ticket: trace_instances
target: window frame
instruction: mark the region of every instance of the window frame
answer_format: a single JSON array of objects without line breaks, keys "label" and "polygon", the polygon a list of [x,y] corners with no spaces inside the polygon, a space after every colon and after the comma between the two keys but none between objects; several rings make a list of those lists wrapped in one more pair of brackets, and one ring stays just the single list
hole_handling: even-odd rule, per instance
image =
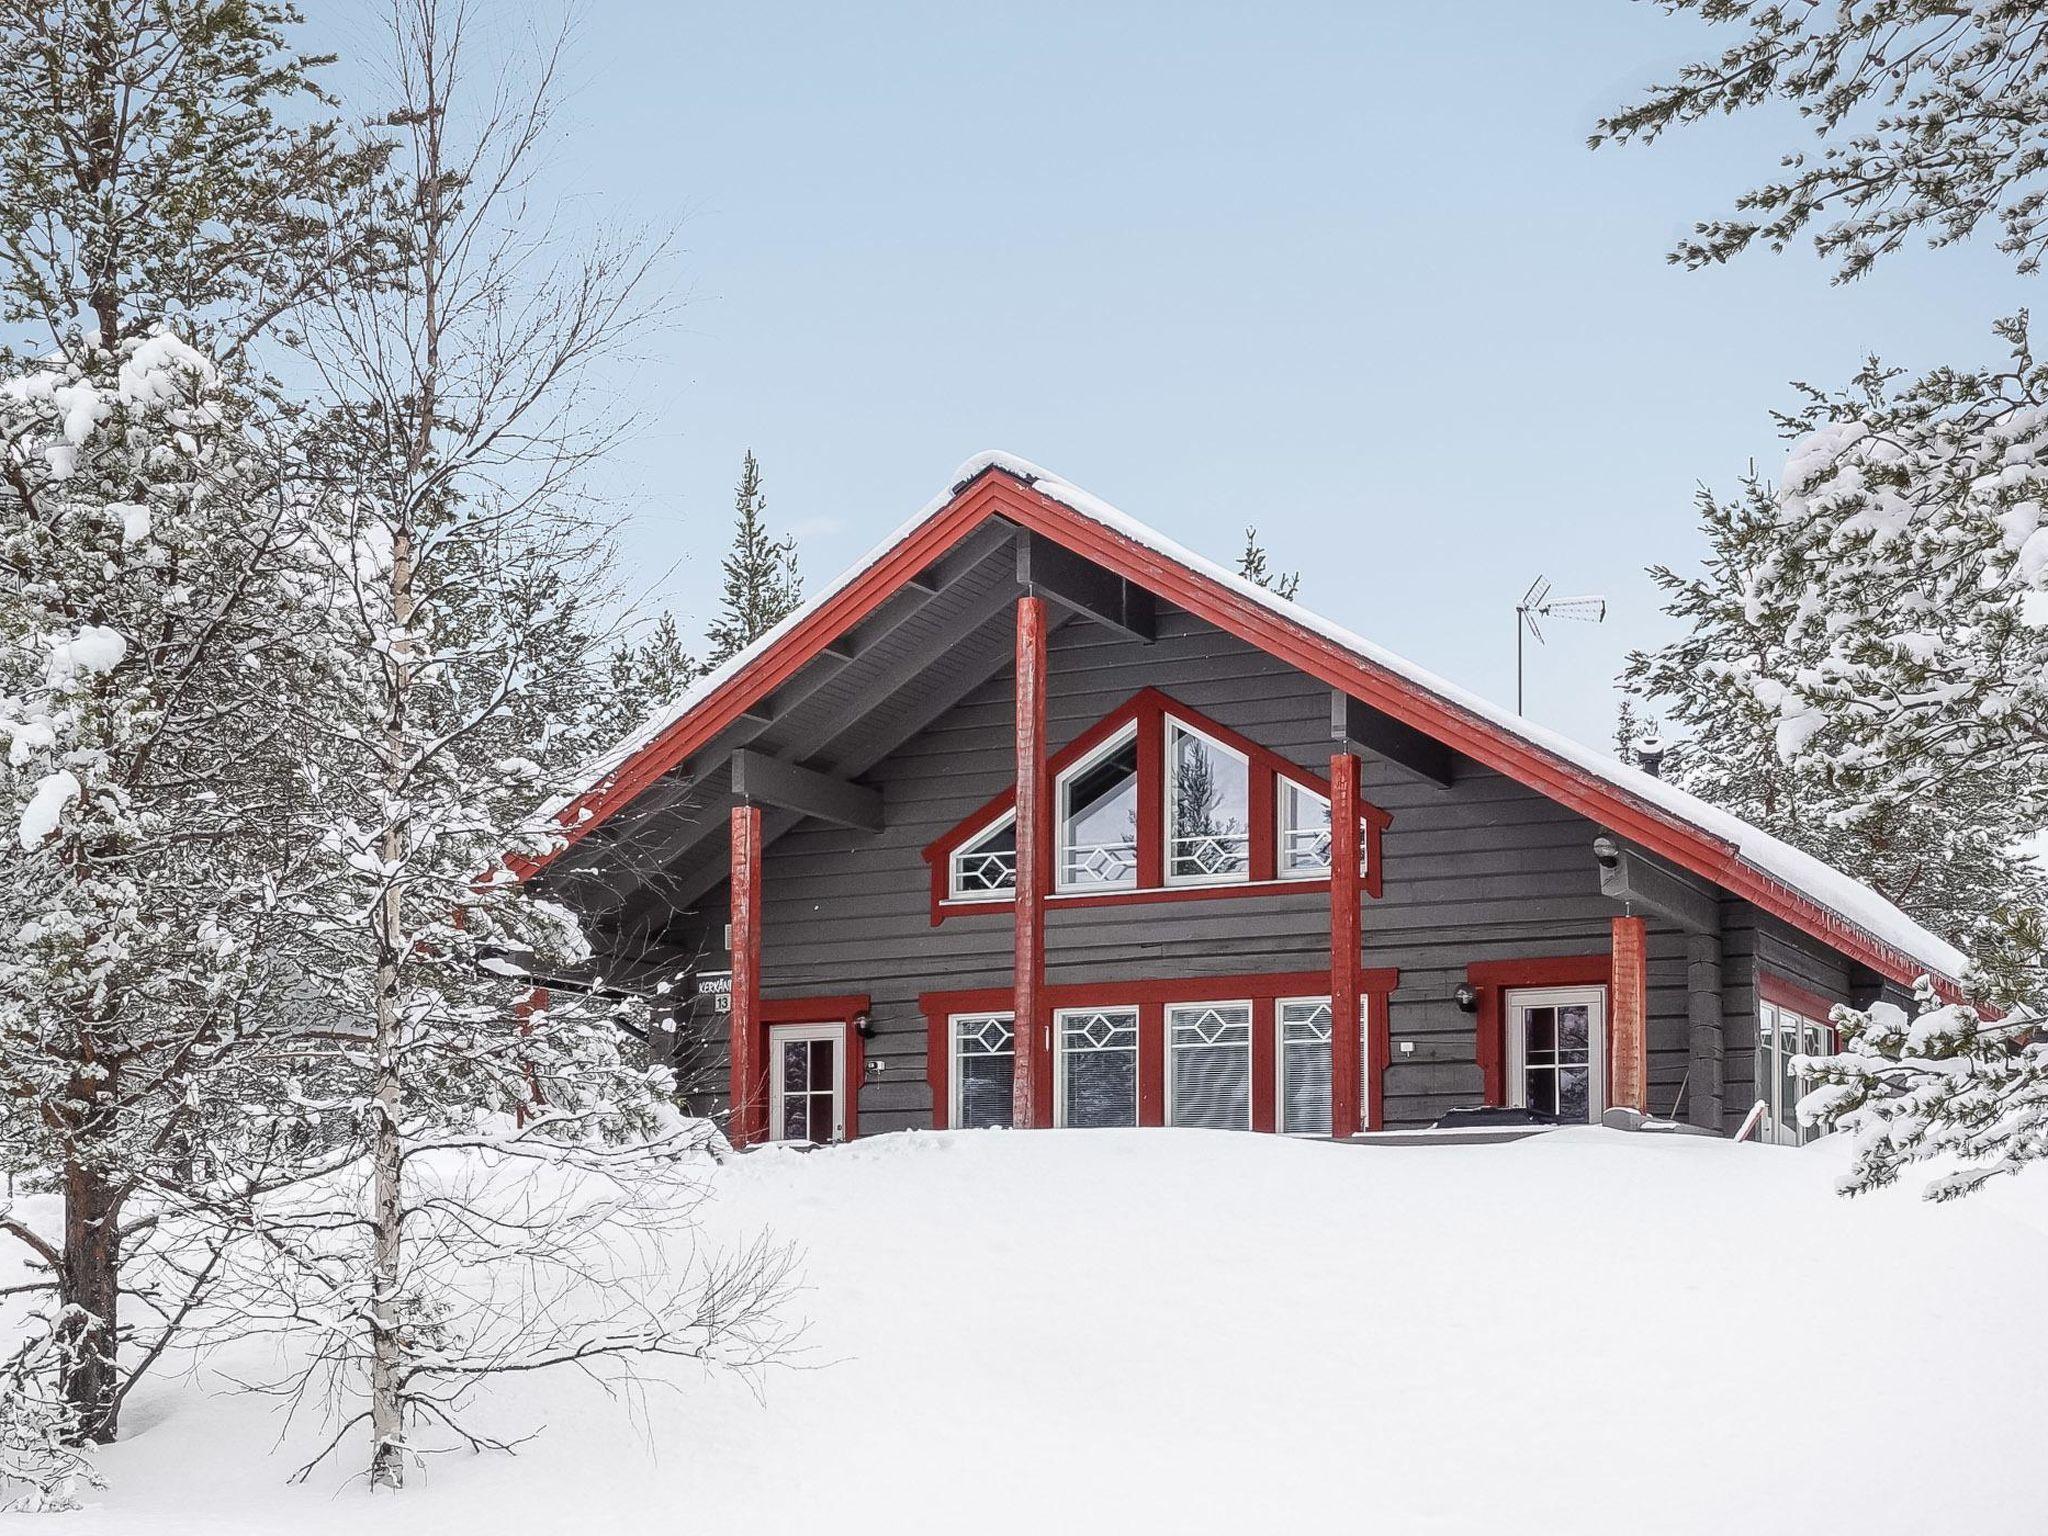
[{"label": "window frame", "polygon": [[[1131,720],[1053,776],[1051,797],[1053,814],[1053,866],[1051,888],[1055,894],[1103,894],[1141,890],[1142,865],[1144,772],[1140,721]],[[1131,874],[1128,882],[1074,884],[1068,880],[1067,867],[1069,810],[1068,793],[1072,781],[1129,745],[1139,747],[1131,778],[1134,791],[1134,828],[1131,846]],[[1014,821],[1014,806],[1009,814]]]},{"label": "window frame", "polygon": [[1258,1009],[1254,1000],[1247,997],[1164,1002],[1161,1015],[1163,1052],[1162,1114],[1163,1128],[1214,1129],[1210,1127],[1180,1127],[1175,1122],[1174,1061],[1177,1048],[1173,1033],[1175,1012],[1181,1010],[1217,1010],[1241,1007],[1245,1012],[1244,1036],[1245,1082],[1243,1129],[1248,1132],[1254,1129],[1257,1098],[1255,1034],[1258,1028]]},{"label": "window frame", "polygon": [[[1279,870],[1280,825],[1289,785],[1326,803],[1331,799],[1329,783],[1314,772],[1149,686],[1139,691],[1049,756],[1046,907],[1309,894],[1327,885],[1328,869]],[[1242,874],[1170,877],[1167,789],[1170,727],[1181,729],[1247,764],[1247,865]],[[1115,885],[1079,883],[1064,877],[1066,804],[1072,778],[1136,739],[1136,802],[1132,877]],[[1013,910],[1015,885],[993,892],[962,892],[957,881],[955,858],[1014,818],[1016,798],[1014,787],[1003,789],[923,848],[931,880],[931,922]],[[1381,834],[1393,817],[1366,801],[1359,806],[1362,889],[1370,898],[1382,896]]]},{"label": "window frame", "polygon": [[1588,1115],[1584,1121],[1560,1119],[1558,1123],[1569,1125],[1599,1125],[1610,1104],[1611,1039],[1612,981],[1598,983],[1568,983],[1503,987],[1501,1001],[1505,1067],[1506,1108],[1527,1108],[1527,1031],[1515,1028],[1517,1001],[1527,1006],[1564,1006],[1571,1000],[1594,994],[1598,996],[1598,1017],[1589,1033],[1588,1066]]},{"label": "window frame", "polygon": [[1014,901],[1017,871],[1015,851],[1011,855],[1010,881],[1008,885],[978,892],[961,891],[959,882],[960,860],[973,855],[978,846],[1016,823],[1015,806],[962,842],[948,854],[946,863],[947,877],[947,897],[949,901],[978,903]]},{"label": "window frame", "polygon": [[[1757,1035],[1752,1081],[1765,1112],[1758,1139],[1772,1145],[1801,1147],[1818,1138],[1811,1127],[1798,1120],[1797,1101],[1811,1091],[1810,1081],[1803,1080],[1797,1098],[1788,1106],[1781,1101],[1788,1074],[1781,1045],[1784,1026],[1789,1022],[1799,1033],[1801,1046],[1793,1055],[1836,1054],[1840,1048],[1840,1028],[1829,1018],[1815,1018],[1813,1005],[1828,1001],[1819,997],[1791,999],[1789,987],[1759,984],[1757,1002]],[[1763,1039],[1767,1014],[1773,1015],[1770,1048],[1766,1053]],[[1824,1050],[1810,1051],[1804,1048],[1809,1031]],[[1829,1015],[1837,1004],[1827,1002]]]},{"label": "window frame", "polygon": [[[1334,1051],[1335,1021],[1332,995],[1277,996],[1273,1001],[1274,1134],[1296,1138],[1329,1137],[1329,1126],[1308,1130],[1290,1130],[1286,1128],[1286,1068],[1288,1044],[1286,1037],[1286,1011],[1291,1006],[1307,1005],[1321,1007],[1328,1016],[1329,1037],[1324,1043],[1332,1058],[1331,1091],[1334,1096]],[[1362,1092],[1372,1081],[1371,1058],[1372,1025],[1363,995],[1360,1011]]]},{"label": "window frame", "polygon": [[960,1112],[963,1102],[960,1071],[962,1056],[958,1026],[962,1021],[995,1019],[1008,1022],[1011,1033],[1010,1049],[1006,1052],[983,1052],[988,1058],[1006,1054],[1011,1062],[1012,1090],[1014,1095],[1016,1053],[1014,1011],[995,1009],[965,1009],[951,1012],[946,1017],[946,1030],[948,1047],[948,1125],[950,1129],[998,1129],[1010,1127],[970,1127],[960,1124]]},{"label": "window frame", "polygon": [[[1253,782],[1258,770],[1250,754],[1237,749],[1184,720],[1170,708],[1161,713],[1161,782],[1158,787],[1162,846],[1160,853],[1162,885],[1167,888],[1252,884],[1255,880]],[[1175,732],[1186,734],[1235,760],[1244,770],[1245,825],[1242,873],[1175,874],[1175,797],[1173,791]],[[1275,795],[1280,794],[1276,774]]]},{"label": "window frame", "polygon": [[[1137,1002],[1106,1002],[1098,1004],[1078,1003],[1054,1008],[1051,1014],[1053,1098],[1052,1124],[1054,1129],[1134,1129],[1143,1128],[1143,1042],[1144,1026],[1143,1007]],[[1124,1047],[1091,1047],[1079,1054],[1100,1055],[1127,1053],[1132,1059],[1131,1117],[1128,1126],[1102,1127],[1071,1127],[1068,1122],[1067,1058],[1073,1053],[1067,1043],[1064,1022],[1069,1015],[1129,1014],[1132,1040],[1127,1052]]]}]

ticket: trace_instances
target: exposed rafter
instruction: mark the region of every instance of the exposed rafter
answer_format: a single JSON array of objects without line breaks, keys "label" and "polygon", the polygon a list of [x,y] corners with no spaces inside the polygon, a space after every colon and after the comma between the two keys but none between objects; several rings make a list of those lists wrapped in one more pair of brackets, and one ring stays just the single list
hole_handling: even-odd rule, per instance
[{"label": "exposed rafter", "polygon": [[1414,775],[1447,789],[1452,786],[1455,754],[1441,742],[1386,713],[1356,699],[1340,689],[1332,689],[1331,736],[1336,743],[1374,753]]},{"label": "exposed rafter", "polygon": [[878,791],[749,749],[740,749],[731,759],[731,780],[734,796],[745,803],[776,807],[835,824],[875,833],[884,828],[883,798]]},{"label": "exposed rafter", "polygon": [[1026,531],[1017,537],[1017,582],[1024,590],[1144,643],[1156,640],[1155,602],[1150,591],[1096,564],[1044,535]]}]

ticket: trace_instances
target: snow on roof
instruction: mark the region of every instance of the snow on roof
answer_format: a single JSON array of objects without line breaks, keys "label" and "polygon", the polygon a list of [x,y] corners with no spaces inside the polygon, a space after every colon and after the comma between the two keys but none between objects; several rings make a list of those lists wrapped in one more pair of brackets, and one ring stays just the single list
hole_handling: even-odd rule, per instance
[{"label": "snow on roof", "polygon": [[966,460],[948,481],[946,489],[781,623],[704,677],[587,769],[582,782],[594,788],[911,535],[921,524],[949,504],[965,484],[990,469],[1000,470],[1077,513],[1252,602],[1259,604],[1374,665],[1683,823],[1725,843],[1752,867],[1949,979],[1960,979],[1967,962],[1962,952],[1925,928],[1869,887],[1718,807],[1578,741],[1517,716],[1175,542],[1110,504],[1026,459],[1001,451],[985,451]]}]

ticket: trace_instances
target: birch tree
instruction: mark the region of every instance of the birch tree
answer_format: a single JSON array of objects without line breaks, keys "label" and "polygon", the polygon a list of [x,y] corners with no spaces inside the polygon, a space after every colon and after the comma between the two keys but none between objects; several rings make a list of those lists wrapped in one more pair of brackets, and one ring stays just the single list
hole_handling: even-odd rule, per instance
[{"label": "birch tree", "polygon": [[515,866],[550,849],[559,833],[547,811],[592,745],[584,724],[603,681],[609,530],[583,491],[586,472],[631,423],[594,371],[660,318],[650,279],[658,249],[582,231],[570,256],[532,188],[549,129],[559,48],[487,68],[476,10],[455,0],[393,0],[388,13],[398,103],[388,119],[404,187],[387,221],[402,232],[398,261],[381,282],[338,293],[306,334],[329,399],[309,475],[327,561],[325,686],[305,698],[307,832],[331,866],[305,914],[307,971],[332,1013],[329,1056],[309,1082],[322,1123],[339,1124],[350,1170],[283,1195],[265,1212],[269,1282],[243,1281],[253,1311],[272,1293],[292,1298],[278,1326],[312,1334],[311,1365],[272,1386],[297,1397],[321,1387],[336,1416],[335,1443],[367,1426],[371,1485],[396,1489],[438,1433],[471,1448],[502,1443],[469,1430],[460,1411],[477,1382],[496,1371],[630,1361],[672,1351],[751,1363],[771,1351],[785,1262],[768,1250],[646,1267],[614,1258],[687,1222],[689,1172],[709,1133],[673,1113],[667,1072],[632,1060],[605,1009],[580,988],[597,982],[575,918],[516,879]]}]

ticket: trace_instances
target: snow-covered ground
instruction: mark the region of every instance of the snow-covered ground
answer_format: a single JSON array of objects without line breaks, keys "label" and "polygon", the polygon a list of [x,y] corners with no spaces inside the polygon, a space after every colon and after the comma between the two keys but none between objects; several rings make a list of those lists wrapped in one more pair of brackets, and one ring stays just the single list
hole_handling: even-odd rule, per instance
[{"label": "snow-covered ground", "polygon": [[404,1495],[371,1497],[333,1468],[287,1488],[313,1426],[280,1432],[271,1407],[198,1378],[158,1380],[130,1402],[127,1438],[103,1458],[110,1488],[46,1529],[78,1536],[118,1533],[487,1536],[595,1531],[1088,1532],[1449,1531],[2039,1532],[2048,1347],[2038,1308],[2048,1270],[2048,1170],[1959,1205],[1929,1208],[1903,1193],[1851,1204],[1830,1193],[1836,1154],[1587,1130],[1480,1148],[1345,1147],[1186,1131],[891,1136],[808,1154],[766,1149],[720,1171],[710,1221],[726,1233],[771,1227],[805,1247],[807,1352],[760,1386],[687,1374],[622,1402],[571,1376],[493,1389],[492,1424],[545,1431],[516,1457],[442,1458]]}]

